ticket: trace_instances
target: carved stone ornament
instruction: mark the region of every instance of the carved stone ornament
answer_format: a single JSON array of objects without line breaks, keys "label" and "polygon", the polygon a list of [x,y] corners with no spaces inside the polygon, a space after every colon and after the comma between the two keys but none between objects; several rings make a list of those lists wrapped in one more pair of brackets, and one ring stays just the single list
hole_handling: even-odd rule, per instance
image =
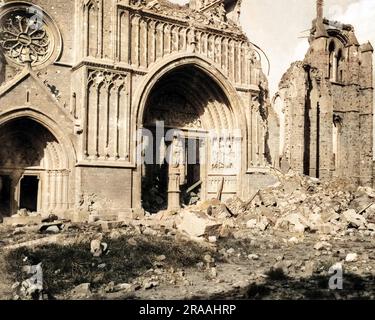
[{"label": "carved stone ornament", "polygon": [[4,55],[10,62],[18,65],[29,64],[33,67],[43,66],[58,57],[61,46],[60,35],[54,23],[40,8],[33,6],[24,4],[20,5],[9,3],[2,11],[0,15],[0,46]]},{"label": "carved stone ornament", "polygon": [[[152,11],[158,14],[161,14],[168,17],[188,20],[190,25],[205,27],[208,26],[212,28],[238,33],[242,32],[238,22],[228,18],[228,13],[225,8],[225,1],[221,0],[202,0],[190,1],[189,5],[181,6],[172,3],[168,1],[156,0],[131,0],[130,4],[134,7],[141,10]],[[177,6],[179,10],[176,10]]]},{"label": "carved stone ornament", "polygon": [[156,124],[156,121],[163,121],[165,126],[169,127],[202,129],[202,122],[200,116],[195,108],[183,98],[181,96],[169,93],[167,94],[162,94],[159,96],[155,97],[150,105],[152,106],[147,114],[145,122],[150,125]]}]

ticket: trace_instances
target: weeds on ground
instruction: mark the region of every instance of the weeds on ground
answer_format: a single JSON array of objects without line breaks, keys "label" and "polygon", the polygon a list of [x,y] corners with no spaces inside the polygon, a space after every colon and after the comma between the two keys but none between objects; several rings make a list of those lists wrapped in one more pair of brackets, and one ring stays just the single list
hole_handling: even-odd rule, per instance
[{"label": "weeds on ground", "polygon": [[[194,265],[202,260],[203,254],[207,253],[207,248],[202,248],[196,243],[185,241],[173,241],[169,238],[164,238],[152,236],[142,236],[132,237],[137,242],[132,245],[128,243],[130,237],[125,236],[117,239],[103,239],[108,245],[108,252],[100,257],[93,257],[90,252],[90,243],[83,243],[65,246],[54,244],[39,247],[35,249],[25,248],[19,248],[9,253],[6,257],[6,268],[8,273],[14,275],[15,281],[22,281],[24,276],[22,270],[26,256],[28,261],[36,264],[42,261],[44,283],[45,289],[52,295],[60,294],[69,290],[82,283],[91,283],[92,287],[99,287],[112,281],[116,283],[128,283],[148,270],[154,267],[156,256],[165,255],[164,268],[186,268]],[[208,253],[215,255],[212,251]]]}]

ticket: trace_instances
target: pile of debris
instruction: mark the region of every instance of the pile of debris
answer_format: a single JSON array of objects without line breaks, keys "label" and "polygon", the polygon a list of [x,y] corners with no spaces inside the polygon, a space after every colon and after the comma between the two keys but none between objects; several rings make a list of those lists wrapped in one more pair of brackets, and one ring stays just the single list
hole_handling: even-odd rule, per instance
[{"label": "pile of debris", "polygon": [[349,233],[359,230],[368,236],[375,236],[375,190],[367,187],[357,187],[349,181],[342,179],[335,179],[325,182],[291,172],[285,175],[280,174],[278,183],[265,189],[259,190],[246,201],[237,198],[232,198],[224,203],[216,199],[203,202],[183,209],[175,219],[176,228],[194,238],[204,239],[214,243],[216,238],[227,235],[231,230],[244,228],[262,231],[267,229],[284,230],[293,233],[302,233],[306,232],[326,234]]}]

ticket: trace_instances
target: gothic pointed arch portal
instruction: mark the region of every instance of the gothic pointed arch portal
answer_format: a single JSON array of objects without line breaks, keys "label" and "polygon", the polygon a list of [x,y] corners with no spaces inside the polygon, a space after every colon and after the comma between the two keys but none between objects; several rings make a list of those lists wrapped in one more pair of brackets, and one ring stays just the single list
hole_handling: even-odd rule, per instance
[{"label": "gothic pointed arch portal", "polygon": [[223,194],[223,198],[228,198],[237,194],[239,177],[241,166],[241,132],[238,128],[238,119],[227,96],[214,79],[201,69],[192,64],[185,64],[174,68],[162,76],[154,85],[147,98],[143,114],[142,193],[142,200],[143,208],[150,212],[157,212],[164,209],[177,210],[183,205],[192,204],[198,199],[206,200],[217,196],[218,191]]},{"label": "gothic pointed arch portal", "polygon": [[0,190],[1,204],[0,211],[3,216],[10,216],[17,213],[21,209],[25,209],[29,212],[44,212],[46,213],[66,211],[69,207],[69,162],[63,146],[47,128],[38,122],[28,117],[19,117],[8,121],[0,125],[0,175],[1,179]]}]

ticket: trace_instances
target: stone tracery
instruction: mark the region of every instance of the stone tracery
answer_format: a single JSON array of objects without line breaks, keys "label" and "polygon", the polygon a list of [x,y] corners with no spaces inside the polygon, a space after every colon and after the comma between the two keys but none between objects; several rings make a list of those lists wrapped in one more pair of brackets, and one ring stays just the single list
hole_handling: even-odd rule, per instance
[{"label": "stone tracery", "polygon": [[25,11],[18,10],[9,13],[2,17],[0,23],[0,44],[6,56],[14,62],[18,64],[29,62],[33,65],[38,65],[43,63],[47,60],[53,49],[53,39],[46,25],[32,14]]}]

